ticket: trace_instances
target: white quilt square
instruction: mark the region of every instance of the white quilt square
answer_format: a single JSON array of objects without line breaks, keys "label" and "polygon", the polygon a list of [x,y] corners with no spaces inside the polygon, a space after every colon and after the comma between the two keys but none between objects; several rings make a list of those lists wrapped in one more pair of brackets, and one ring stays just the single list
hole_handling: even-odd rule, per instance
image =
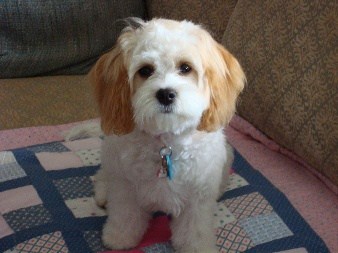
[{"label": "white quilt square", "polygon": [[65,202],[67,206],[72,212],[76,218],[81,218],[95,216],[105,216],[106,214],[105,210],[97,206],[93,197],[87,197],[86,198],[70,199],[65,201]]}]

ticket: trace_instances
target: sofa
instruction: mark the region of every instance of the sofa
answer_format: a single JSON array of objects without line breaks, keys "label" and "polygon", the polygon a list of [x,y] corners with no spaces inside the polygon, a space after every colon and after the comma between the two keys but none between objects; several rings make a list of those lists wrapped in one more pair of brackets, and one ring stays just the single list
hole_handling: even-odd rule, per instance
[{"label": "sofa", "polygon": [[[226,130],[229,141],[251,166],[278,188],[307,223],[323,241],[329,252],[338,252],[338,94],[337,71],[338,6],[334,1],[308,0],[287,2],[280,0],[253,1],[249,0],[179,1],[150,0],[104,1],[83,0],[79,1],[49,0],[14,1],[6,0],[0,2],[0,143],[0,150],[8,150],[60,139],[44,133],[47,128],[52,132],[66,129],[76,122],[95,119],[98,115],[86,74],[99,56],[111,48],[124,25],[123,18],[135,16],[145,19],[160,17],[191,20],[202,25],[239,60],[246,74],[247,85],[238,102],[237,113]],[[293,247],[289,242],[284,252],[320,252],[300,245]],[[239,250],[228,248],[228,252],[276,252],[277,248],[258,250],[254,246]],[[29,135],[24,142],[21,134]],[[274,159],[266,158],[270,154]],[[58,125],[57,130],[51,127]]]}]

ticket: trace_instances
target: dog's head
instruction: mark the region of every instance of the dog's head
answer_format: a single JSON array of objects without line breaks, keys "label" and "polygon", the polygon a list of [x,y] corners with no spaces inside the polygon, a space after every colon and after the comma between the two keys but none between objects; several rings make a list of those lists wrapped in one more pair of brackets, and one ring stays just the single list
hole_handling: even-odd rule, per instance
[{"label": "dog's head", "polygon": [[244,87],[245,76],[237,60],[210,36],[210,34],[199,26],[187,21],[178,22],[173,20],[155,19],[147,22],[135,18],[131,24],[125,28],[119,38],[115,47],[100,58],[90,73],[90,77],[94,86],[101,115],[102,129],[107,134],[113,133],[120,135],[129,133],[136,127],[154,135],[169,133],[179,134],[190,129],[196,129],[209,132],[217,130],[225,126],[234,114],[237,97]]}]

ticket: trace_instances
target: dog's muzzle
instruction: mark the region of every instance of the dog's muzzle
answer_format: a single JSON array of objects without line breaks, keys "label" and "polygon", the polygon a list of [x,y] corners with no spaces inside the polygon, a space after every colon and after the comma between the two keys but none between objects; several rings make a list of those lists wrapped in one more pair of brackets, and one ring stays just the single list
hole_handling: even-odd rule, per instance
[{"label": "dog's muzzle", "polygon": [[156,93],[156,97],[161,106],[161,112],[166,113],[171,113],[173,109],[173,103],[174,103],[177,96],[177,92],[175,90],[168,88],[164,89],[159,89]]}]

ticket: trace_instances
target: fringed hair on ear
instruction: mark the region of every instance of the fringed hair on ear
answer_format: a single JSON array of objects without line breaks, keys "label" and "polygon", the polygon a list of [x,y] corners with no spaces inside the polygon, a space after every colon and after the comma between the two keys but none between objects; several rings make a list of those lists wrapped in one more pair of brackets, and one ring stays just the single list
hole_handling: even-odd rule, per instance
[{"label": "fringed hair on ear", "polygon": [[221,45],[214,41],[212,41],[212,51],[208,53],[211,54],[206,61],[205,74],[209,87],[211,95],[210,96],[210,104],[208,109],[204,112],[198,129],[209,132],[214,131],[226,126],[228,124],[236,110],[236,103],[238,96],[243,89],[246,81],[245,75],[240,65],[234,56],[230,53]]},{"label": "fringed hair on ear", "polygon": [[118,44],[113,50],[100,57],[100,58],[89,74],[90,81],[94,87],[94,92],[98,105],[101,118],[101,127],[105,134],[114,134],[121,135],[126,134],[132,131],[134,127],[133,116],[133,112],[131,102],[131,92],[128,80],[127,70],[124,65],[123,52]]},{"label": "fringed hair on ear", "polygon": [[146,22],[139,18],[128,18],[123,20],[126,24],[119,37],[114,48],[109,52],[101,56],[89,74],[89,78],[93,86],[101,117],[101,127],[105,134],[114,134],[121,135],[129,133],[134,129],[133,112],[131,101],[131,88],[128,79],[128,75],[126,66],[130,49],[134,46],[132,42],[133,35],[136,30],[142,28]]}]

